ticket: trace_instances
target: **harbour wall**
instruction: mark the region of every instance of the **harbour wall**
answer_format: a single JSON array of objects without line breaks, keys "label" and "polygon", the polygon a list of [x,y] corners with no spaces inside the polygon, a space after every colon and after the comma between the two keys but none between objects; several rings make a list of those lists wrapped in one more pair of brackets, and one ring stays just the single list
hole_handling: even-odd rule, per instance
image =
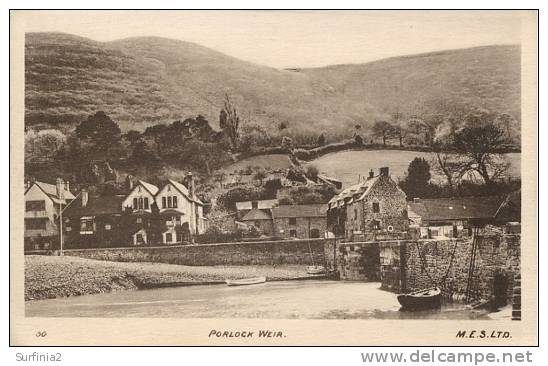
[{"label": "harbour wall", "polygon": [[276,265],[289,264],[310,265],[314,264],[333,267],[333,257],[335,243],[334,239],[309,239],[305,240],[290,240],[228,243],[171,246],[108,248],[78,249],[65,250],[64,255],[74,256],[99,260],[126,262],[153,262],[197,266],[228,265]]}]

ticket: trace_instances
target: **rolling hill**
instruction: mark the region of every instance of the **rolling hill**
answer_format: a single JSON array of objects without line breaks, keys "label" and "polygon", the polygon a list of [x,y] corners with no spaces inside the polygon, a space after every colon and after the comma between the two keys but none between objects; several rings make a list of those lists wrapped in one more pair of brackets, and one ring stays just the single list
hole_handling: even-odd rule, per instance
[{"label": "rolling hill", "polygon": [[292,132],[331,130],[360,123],[369,124],[376,118],[394,112],[412,113],[419,106],[424,109],[439,101],[479,106],[494,111],[509,113],[520,120],[520,46],[491,46],[392,58],[359,65],[339,65],[312,69],[280,70],[243,61],[192,43],[155,37],[130,38],[107,43],[62,33],[28,33],[26,37],[25,60],[25,122],[28,127],[61,125],[68,129],[98,110],[105,110],[124,130],[133,129],[143,130],[146,126],[202,114],[216,127],[225,92],[229,94],[244,119],[272,128],[285,121]]}]

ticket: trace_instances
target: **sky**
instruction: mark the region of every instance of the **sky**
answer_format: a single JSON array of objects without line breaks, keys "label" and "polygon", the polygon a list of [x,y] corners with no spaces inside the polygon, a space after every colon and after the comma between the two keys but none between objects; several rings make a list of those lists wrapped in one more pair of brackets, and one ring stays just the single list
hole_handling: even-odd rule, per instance
[{"label": "sky", "polygon": [[69,33],[105,42],[124,38],[140,36],[159,36],[197,43],[240,59],[277,68],[298,67],[315,67],[336,64],[361,63],[395,56],[495,44],[519,44],[521,37],[521,13],[508,11],[68,11],[24,11],[25,30],[29,32],[41,32],[52,31]]}]

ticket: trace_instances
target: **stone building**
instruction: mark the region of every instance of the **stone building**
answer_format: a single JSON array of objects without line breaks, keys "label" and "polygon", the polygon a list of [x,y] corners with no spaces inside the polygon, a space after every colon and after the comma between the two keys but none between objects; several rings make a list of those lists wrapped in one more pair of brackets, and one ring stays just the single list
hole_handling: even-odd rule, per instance
[{"label": "stone building", "polygon": [[398,187],[396,182],[390,177],[388,166],[379,169],[379,174],[375,176],[372,170],[367,179],[342,191],[339,195],[332,198],[329,203],[329,213],[330,230],[339,235],[343,235],[348,240],[364,240],[369,238],[368,234],[372,234],[374,238],[380,234],[393,235],[407,231],[408,226],[406,194]]},{"label": "stone building", "polygon": [[327,230],[327,208],[325,204],[310,204],[308,205],[281,205],[272,209],[272,213],[274,228],[274,235],[286,238],[296,238],[300,239],[313,238],[320,238],[324,237]]},{"label": "stone building", "polygon": [[274,230],[272,216],[270,210],[252,209],[245,214],[240,221],[241,222],[249,226],[253,226],[263,235],[271,236],[274,234]]}]

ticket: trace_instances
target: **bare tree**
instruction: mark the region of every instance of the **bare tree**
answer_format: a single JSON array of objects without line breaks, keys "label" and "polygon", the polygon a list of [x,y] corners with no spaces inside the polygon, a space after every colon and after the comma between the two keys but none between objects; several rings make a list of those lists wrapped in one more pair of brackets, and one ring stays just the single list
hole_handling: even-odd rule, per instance
[{"label": "bare tree", "polygon": [[483,120],[483,116],[473,116],[474,122],[467,124],[472,127],[466,127],[455,133],[454,142],[455,147],[459,153],[461,153],[465,160],[465,165],[464,170],[477,172],[483,179],[487,185],[493,184],[494,180],[502,176],[508,169],[509,165],[505,160],[501,152],[506,145],[507,141],[504,137],[504,132],[493,124]]}]

